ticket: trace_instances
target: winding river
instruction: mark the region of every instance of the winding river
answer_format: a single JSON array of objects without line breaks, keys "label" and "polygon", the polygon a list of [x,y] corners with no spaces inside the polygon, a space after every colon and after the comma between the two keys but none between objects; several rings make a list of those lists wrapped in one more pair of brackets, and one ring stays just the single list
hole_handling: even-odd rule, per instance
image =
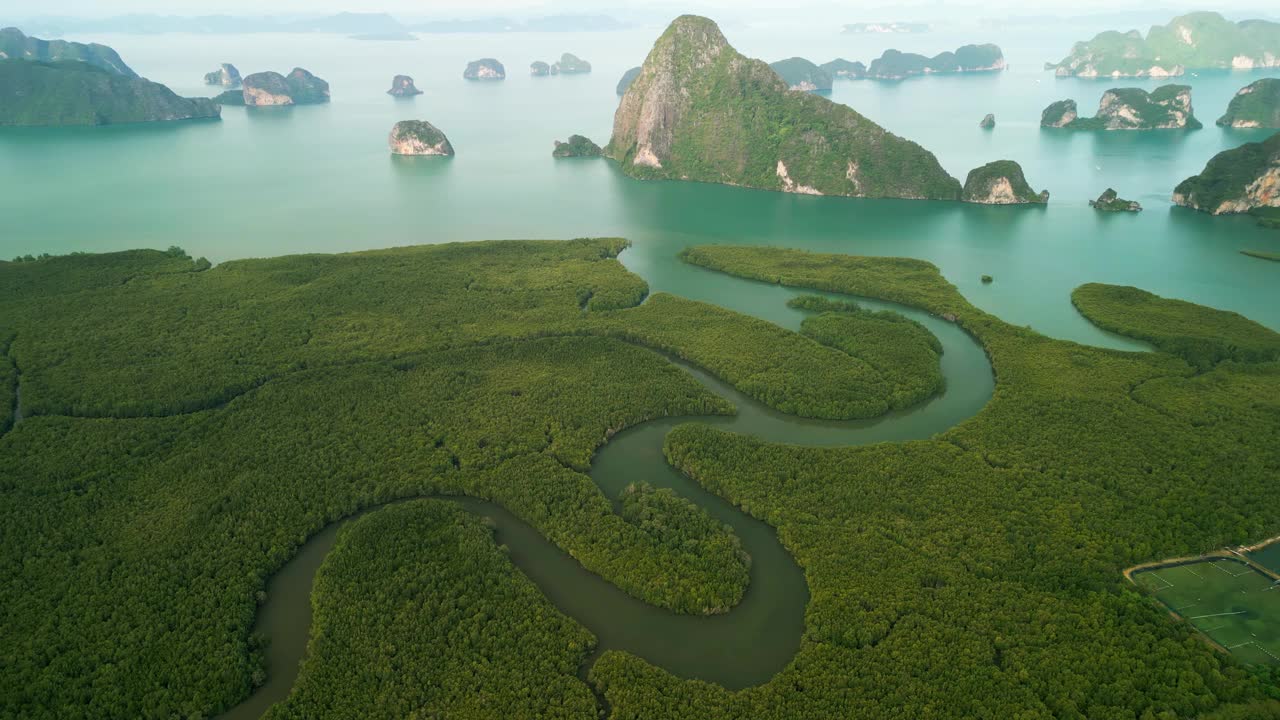
[{"label": "winding river", "polygon": [[[597,637],[597,649],[582,665],[583,676],[601,653],[611,649],[626,650],[681,677],[704,679],[734,690],[764,683],[790,662],[799,646],[809,594],[803,572],[779,541],[773,527],[748,516],[667,465],[663,453],[664,437],[676,425],[694,421],[780,443],[814,446],[843,446],[929,438],[976,414],[992,396],[995,380],[988,360],[979,343],[955,325],[913,309],[859,298],[860,303],[872,309],[893,309],[924,324],[943,344],[942,370],[947,383],[944,394],[911,409],[864,421],[824,421],[799,418],[777,412],[695,367],[677,362],[706,388],[736,404],[735,416],[663,418],[639,424],[614,436],[594,457],[590,475],[608,497],[617,498],[629,483],[642,481],[674,490],[732,528],[752,558],[749,586],[742,601],[726,614],[707,617],[679,615],[637,600],[589,571],[523,521],[497,505],[469,498],[451,498],[469,510],[494,520],[496,540],[508,547],[511,560],[560,610],[590,630]],[[254,628],[269,640],[267,659],[268,679],[248,699],[222,716],[226,720],[254,720],[290,693],[306,651],[311,622],[310,596],[315,575],[347,519],[332,524],[308,540],[294,557],[268,582],[266,598]],[[746,293],[784,291],[782,298],[809,293],[735,279]],[[796,328],[804,314],[791,310],[785,325]]]}]

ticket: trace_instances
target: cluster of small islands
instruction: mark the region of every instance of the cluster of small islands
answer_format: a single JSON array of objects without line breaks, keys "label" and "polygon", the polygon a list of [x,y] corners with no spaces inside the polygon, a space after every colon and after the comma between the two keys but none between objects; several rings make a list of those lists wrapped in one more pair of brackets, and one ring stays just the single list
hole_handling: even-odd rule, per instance
[{"label": "cluster of small islands", "polygon": [[[676,20],[659,39],[644,64],[627,71],[616,87],[621,98],[610,143],[603,147],[580,135],[555,144],[554,157],[610,157],[633,177],[692,180],[814,195],[949,200],[986,204],[1045,204],[1050,193],[1032,189],[1016,161],[1000,159],[972,170],[962,183],[948,175],[931,152],[878,126],[852,109],[822,97],[837,79],[895,81],[918,75],[999,72],[1007,67],[1001,48],[993,44],[967,45],[932,56],[888,50],[868,65],[839,58],[819,65],[799,56],[767,64],[738,55],[712,21],[689,15]],[[268,70],[244,76],[229,62],[205,76],[206,83],[227,89],[214,98],[181,98],[162,85],[138,77],[110,47],[28,37],[14,27],[0,32],[0,125],[85,125],[219,118],[222,106],[272,107],[330,102],[330,84],[299,67],[286,74]],[[1077,44],[1061,62],[1048,65],[1061,77],[1174,77],[1197,69],[1280,67],[1280,24],[1263,21],[1229,22],[1214,12],[1183,15],[1142,35],[1106,33]],[[1249,143],[1212,157],[1201,174],[1184,180],[1172,192],[1173,203],[1216,214],[1255,212],[1264,224],[1275,224],[1268,208],[1280,204],[1280,135],[1261,143]],[[1198,129],[1189,85],[1169,84],[1150,91],[1120,87],[1104,91],[1094,117],[1080,117],[1075,99],[1057,101],[1042,111],[1042,128],[1094,131]],[[1241,89],[1216,123],[1233,128],[1280,128],[1280,78],[1264,78]],[[443,131],[424,119],[398,122],[389,134],[389,148],[397,155],[451,156],[456,152]],[[759,128],[807,126],[804,131],[755,137],[748,147],[711,148],[698,139],[698,127],[736,127],[758,135]],[[590,73],[592,64],[568,52],[555,62],[533,61],[528,68],[533,77]],[[501,81],[508,73],[498,59],[484,58],[468,63],[462,78],[474,81]],[[1103,211],[1136,211],[1142,208],[1109,189],[1090,205]],[[396,75],[388,94],[410,98],[421,94],[410,75]],[[722,87],[735,87],[733,104],[711,94]],[[992,130],[997,119],[989,113],[979,125]],[[716,62],[727,53],[736,62]]]}]

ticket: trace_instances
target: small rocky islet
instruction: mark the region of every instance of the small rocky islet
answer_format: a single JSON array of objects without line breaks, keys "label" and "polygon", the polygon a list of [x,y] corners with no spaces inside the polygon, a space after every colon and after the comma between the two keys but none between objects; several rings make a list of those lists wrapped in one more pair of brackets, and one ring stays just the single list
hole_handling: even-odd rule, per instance
[{"label": "small rocky islet", "polygon": [[1046,190],[1036,193],[1026,180],[1021,166],[1016,162],[1009,160],[997,160],[972,170],[967,176],[960,200],[970,203],[996,205],[1029,204],[1046,204],[1050,193]]},{"label": "small rocky islet", "polygon": [[831,73],[807,59],[799,57],[794,57],[772,63],[769,66],[785,81],[791,90],[805,92],[831,92],[833,83],[833,77]]},{"label": "small rocky islet", "polygon": [[1107,188],[1096,200],[1089,200],[1089,206],[1097,210],[1107,212],[1140,212],[1144,208],[1136,201],[1123,199],[1119,197],[1117,191],[1111,188]]},{"label": "small rocky islet", "polygon": [[1202,123],[1195,117],[1191,99],[1191,87],[1186,85],[1168,84],[1148,92],[1140,88],[1115,88],[1107,90],[1101,98],[1096,115],[1091,118],[1080,118],[1075,100],[1071,99],[1057,101],[1046,107],[1041,116],[1041,126],[1047,128],[1063,128],[1079,130],[1153,130],[1163,129],[1192,130],[1203,128]]},{"label": "small rocky islet", "polygon": [[494,80],[505,80],[506,74],[504,64],[493,58],[483,58],[469,63],[463,73],[464,79],[485,81]]},{"label": "small rocky islet", "polygon": [[570,136],[567,142],[556,141],[552,157],[559,158],[591,158],[603,156],[604,152],[600,146],[585,136],[575,134]]},{"label": "small rocky islet", "polygon": [[391,152],[395,155],[404,156],[438,156],[451,157],[455,155],[454,148],[444,133],[429,122],[420,120],[398,121],[389,134],[388,141]]},{"label": "small rocky islet", "polygon": [[394,97],[412,97],[423,94],[421,90],[417,88],[412,77],[405,75],[396,75],[393,79],[392,86],[386,93]]},{"label": "small rocky islet", "polygon": [[536,61],[530,64],[530,75],[536,77],[576,74],[589,74],[593,68],[590,63],[570,53],[564,53],[559,60],[553,63],[548,63],[544,61]]},{"label": "small rocky islet", "polygon": [[206,74],[203,79],[207,85],[221,86],[228,88],[234,88],[240,86],[242,82],[242,77],[240,72],[235,65],[228,63],[222,63],[219,69]]},{"label": "small rocky islet", "polygon": [[980,121],[979,126],[983,129],[993,129],[997,123],[994,114],[989,113]]}]

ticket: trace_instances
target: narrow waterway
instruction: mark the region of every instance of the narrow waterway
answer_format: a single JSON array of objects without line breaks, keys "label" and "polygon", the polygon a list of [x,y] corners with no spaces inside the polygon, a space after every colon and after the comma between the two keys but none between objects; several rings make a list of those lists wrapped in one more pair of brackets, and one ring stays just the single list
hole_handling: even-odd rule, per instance
[{"label": "narrow waterway", "polygon": [[[597,637],[597,650],[584,662],[583,676],[599,654],[612,649],[626,650],[681,677],[704,679],[734,689],[762,684],[788,664],[798,649],[809,595],[803,572],[779,541],[773,527],[748,516],[672,468],[662,455],[665,436],[674,426],[695,421],[781,443],[815,446],[842,446],[929,438],[976,414],[990,398],[995,384],[989,361],[979,343],[953,324],[912,309],[860,299],[866,307],[894,309],[926,325],[943,344],[942,369],[947,385],[944,393],[921,405],[868,421],[820,421],[793,417],[771,409],[697,368],[677,362],[706,388],[736,404],[736,416],[664,418],[646,422],[619,433],[597,452],[589,474],[607,496],[614,499],[633,481],[671,488],[732,528],[752,559],[749,585],[742,601],[727,613],[708,617],[681,615],[642,602],[589,571],[527,524],[499,506],[469,498],[451,498],[469,510],[493,521],[497,541],[509,548],[511,561],[532,580],[556,607],[588,628]],[[316,572],[348,519],[332,524],[310,539],[267,585],[267,596],[254,628],[269,639],[267,654],[268,680],[251,697],[224,715],[224,720],[252,720],[289,695],[305,655],[311,620],[310,595]],[[796,328],[804,314],[790,309],[784,317],[771,313],[771,320]],[[739,281],[745,294],[759,289],[758,283]]]}]

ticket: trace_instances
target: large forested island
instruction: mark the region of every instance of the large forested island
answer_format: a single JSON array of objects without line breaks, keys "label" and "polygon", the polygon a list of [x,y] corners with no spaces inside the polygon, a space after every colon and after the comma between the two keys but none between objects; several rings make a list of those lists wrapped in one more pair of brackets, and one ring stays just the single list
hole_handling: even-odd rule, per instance
[{"label": "large forested island", "polygon": [[1052,103],[1042,112],[1041,127],[1087,130],[1159,130],[1163,129],[1186,130],[1200,129],[1204,126],[1194,115],[1190,86],[1170,84],[1159,87],[1149,92],[1141,88],[1115,88],[1107,90],[1101,97],[1096,115],[1092,117],[1079,117],[1075,100],[1065,100]]},{"label": "large forested island", "polygon": [[1135,29],[1127,32],[1110,31],[1101,33],[1089,41],[1076,43],[1068,56],[1058,63],[1046,66],[1060,76],[1101,77],[1164,77],[1181,75],[1190,70],[1211,69],[1249,69],[1280,66],[1280,23],[1263,20],[1229,21],[1216,12],[1195,12],[1174,18],[1168,25],[1152,27],[1145,37]]},{"label": "large forested island", "polygon": [[80,61],[128,78],[136,78],[137,74],[127,65],[115,50],[104,45],[96,44],[86,44],[61,40],[46,40],[26,36],[19,28],[10,27],[0,29],[0,59],[27,60],[48,62],[67,61]]},{"label": "large forested island", "polygon": [[[826,449],[784,445],[690,421],[665,435],[664,458],[694,483],[694,496],[641,485],[605,492],[591,457],[622,429],[662,416],[732,414],[734,406],[671,362],[678,357],[784,413],[831,418],[872,418],[939,393],[938,342],[924,325],[825,296],[795,299],[810,314],[799,333],[701,303],[655,294],[616,260],[622,240],[459,244],[208,264],[177,249],[0,261],[0,424],[0,634],[5,640],[0,716],[18,718],[212,717],[246,698],[264,678],[264,638],[251,632],[270,577],[320,531],[348,517],[315,580],[310,648],[292,691],[268,718],[655,718],[1277,718],[1275,666],[1248,666],[1203,642],[1124,577],[1128,566],[1272,536],[1280,525],[1280,335],[1240,316],[1120,286],[1084,285],[1069,298],[1097,326],[1151,343],[1152,353],[1118,352],[1052,339],[979,310],[925,261],[824,255],[759,247],[692,247],[682,257],[693,266],[767,282],[888,300],[960,326],[990,359],[996,391],[978,415],[930,439]],[[513,537],[544,543],[548,553],[691,626],[733,621],[751,584],[776,581],[700,503],[718,499],[769,527],[807,586],[791,644],[768,673],[745,682],[706,682],[645,660],[624,643],[595,656],[599,636],[557,602]],[[697,632],[667,630],[685,648],[707,640]]]},{"label": "large forested island", "polygon": [[946,51],[930,57],[914,53],[906,53],[893,49],[885,51],[879,58],[873,60],[867,71],[867,78],[890,80],[899,80],[919,75],[1002,71],[1007,67],[1001,49],[993,44],[970,45],[962,46],[955,51]]},{"label": "large forested island", "polygon": [[958,199],[961,184],[945,172],[933,154],[913,142],[893,135],[847,106],[807,93],[790,92],[787,82],[764,62],[744,57],[730,46],[713,21],[693,15],[676,19],[655,44],[635,81],[629,86],[616,113],[608,154],[619,162],[625,172],[636,177],[686,179],[811,194],[875,197]]},{"label": "large forested island", "polygon": [[1209,161],[1201,173],[1184,180],[1174,189],[1173,203],[1217,215],[1243,213],[1258,209],[1280,207],[1280,132],[1262,142],[1248,143],[1217,154]]}]

